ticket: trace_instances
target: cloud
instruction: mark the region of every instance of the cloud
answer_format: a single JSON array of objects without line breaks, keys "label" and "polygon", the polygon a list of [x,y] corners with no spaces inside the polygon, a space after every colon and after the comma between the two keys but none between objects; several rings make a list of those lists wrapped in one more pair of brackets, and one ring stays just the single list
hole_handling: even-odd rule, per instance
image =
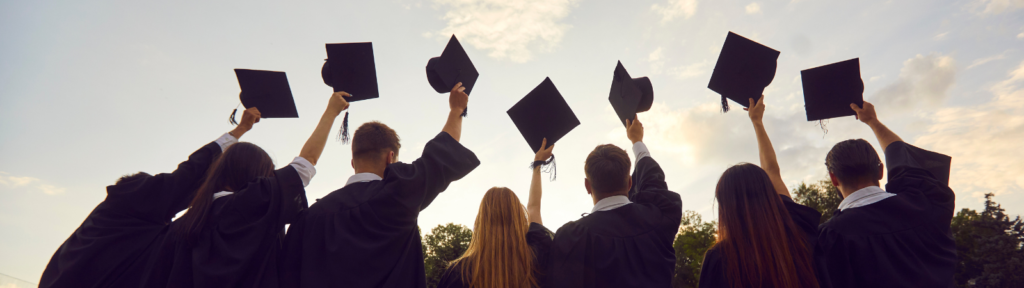
[{"label": "cloud", "polygon": [[760,5],[756,2],[751,2],[751,3],[745,6],[745,8],[746,14],[750,15],[755,14],[760,14],[761,10]]},{"label": "cloud", "polygon": [[984,6],[984,9],[977,14],[985,15],[995,15],[1015,10],[1024,7],[1024,0],[977,0],[972,3],[975,7],[979,7]]},{"label": "cloud", "polygon": [[455,33],[463,43],[467,43],[478,49],[490,51],[487,55],[499,59],[506,59],[520,63],[529,61],[537,51],[545,52],[556,48],[571,25],[559,22],[567,16],[578,0],[435,0],[436,3],[450,8],[443,18],[448,21],[447,26],[438,33],[438,37],[446,39]]},{"label": "cloud", "polygon": [[973,61],[971,65],[970,65],[965,69],[971,69],[978,66],[985,64],[992,61],[997,60],[1004,59],[1005,57],[1005,51],[1004,53],[984,58],[977,59]]},{"label": "cloud", "polygon": [[923,55],[918,55],[905,61],[896,82],[884,87],[872,99],[888,109],[908,109],[922,104],[926,107],[936,107],[942,104],[954,82],[956,71],[955,62],[952,57],[935,54]]},{"label": "cloud", "polygon": [[667,5],[663,6],[658,4],[654,4],[650,7],[654,12],[662,16],[661,23],[666,23],[679,16],[682,16],[687,19],[694,15],[698,6],[698,0],[668,0]]},{"label": "cloud", "polygon": [[945,40],[949,32],[945,32],[943,33],[942,33],[935,35],[933,39],[936,40]]},{"label": "cloud", "polygon": [[932,118],[933,122],[925,134],[915,141],[918,145],[953,157],[950,185],[956,192],[965,192],[980,198],[984,193],[991,192],[1001,194],[1024,190],[1024,156],[1020,152],[1021,143],[1024,143],[1024,61],[1015,70],[1009,73],[1009,78],[994,85],[989,90],[996,96],[991,102],[969,107],[953,107],[940,109]]},{"label": "cloud", "polygon": [[660,74],[662,72],[662,68],[666,59],[664,55],[662,47],[658,47],[649,54],[646,60],[651,64],[650,70],[652,75]]},{"label": "cloud", "polygon": [[58,187],[50,184],[41,183],[41,180],[37,178],[26,176],[13,176],[6,172],[0,171],[0,188],[14,189],[23,187],[28,188],[34,188],[43,193],[49,195],[55,195],[65,193],[65,188]]},{"label": "cloud", "polygon": [[703,60],[702,62],[686,65],[678,67],[671,69],[670,74],[674,75],[679,79],[685,79],[700,76],[708,73],[710,66],[710,60]]},{"label": "cloud", "polygon": [[1019,39],[1024,39],[1024,32],[1021,33],[1016,36]]}]

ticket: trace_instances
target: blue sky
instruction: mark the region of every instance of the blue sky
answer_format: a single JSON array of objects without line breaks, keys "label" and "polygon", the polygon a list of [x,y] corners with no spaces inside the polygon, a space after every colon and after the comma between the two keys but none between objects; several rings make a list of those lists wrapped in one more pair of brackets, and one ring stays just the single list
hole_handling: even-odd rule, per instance
[{"label": "blue sky", "polygon": [[[682,195],[684,206],[714,220],[713,186],[723,170],[739,162],[757,162],[756,143],[749,122],[741,109],[721,114],[718,95],[705,87],[728,30],[782,51],[775,79],[766,90],[766,126],[777,150],[787,187],[824,178],[824,156],[833,143],[852,138],[874,139],[869,129],[850,117],[830,120],[827,135],[813,122],[805,122],[799,70],[859,57],[866,99],[877,104],[881,120],[910,143],[953,156],[951,185],[957,193],[957,207],[979,209],[985,192],[997,192],[996,200],[1016,216],[1024,207],[1024,83],[1024,0],[924,1],[749,1],[667,0],[645,1],[527,0],[374,1],[172,1],[0,1],[0,105],[0,258],[0,273],[35,282],[53,252],[105,195],[104,188],[122,175],[142,171],[153,173],[169,171],[192,151],[232,128],[225,118],[238,103],[234,68],[286,71],[301,118],[264,120],[242,139],[262,146],[282,166],[295,156],[314,127],[331,91],[320,79],[319,70],[325,56],[324,43],[373,41],[381,98],[352,105],[351,125],[377,119],[393,127],[403,139],[400,161],[413,161],[443,125],[447,110],[446,95],[432,92],[423,71],[428,58],[439,55],[451,33],[459,37],[481,74],[470,100],[470,113],[464,124],[463,143],[477,154],[483,165],[450,187],[419,218],[424,231],[448,221],[472,226],[483,192],[494,186],[508,186],[526,201],[532,153],[504,111],[549,76],[583,123],[557,144],[558,180],[544,183],[543,216],[552,230],[590,210],[592,204],[583,187],[582,163],[588,151],[598,144],[612,143],[628,149],[629,142],[606,99],[615,62],[620,60],[634,77],[650,76],[655,90],[655,107],[639,116],[647,128],[645,141],[668,175],[668,186]],[[341,187],[351,174],[349,146],[331,142],[325,151],[306,196],[312,200]]]}]

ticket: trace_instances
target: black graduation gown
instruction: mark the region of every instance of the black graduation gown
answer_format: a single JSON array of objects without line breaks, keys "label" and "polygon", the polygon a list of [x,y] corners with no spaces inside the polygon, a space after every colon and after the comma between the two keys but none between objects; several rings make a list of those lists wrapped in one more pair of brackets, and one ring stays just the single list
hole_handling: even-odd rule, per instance
[{"label": "black graduation gown", "polygon": [[[135,287],[265,287],[269,288],[280,287],[279,267],[279,255],[284,235],[284,225],[291,222],[299,212],[307,207],[305,192],[301,178],[293,166],[289,165],[274,171],[274,177],[258,178],[233,194],[217,198],[211,207],[204,227],[193,245],[170,232],[160,239],[160,247],[153,251],[145,265],[136,267],[132,271],[141,275],[141,284]],[[175,220],[171,229],[184,223]]]},{"label": "black graduation gown", "polygon": [[[818,224],[821,217],[821,213],[809,207],[795,203],[790,197],[786,196],[780,195],[785,207],[798,230],[802,232],[807,242],[808,255],[813,255],[813,251],[817,241],[818,233]],[[705,253],[703,262],[701,266],[701,272],[699,280],[699,287],[730,287],[724,259],[724,257],[716,244]],[[829,287],[827,282],[823,280],[821,276],[822,272],[816,271],[817,276],[820,287]]]},{"label": "black graduation gown", "polygon": [[595,212],[575,221],[567,223],[557,230],[551,250],[550,287],[670,287],[675,264],[675,253],[672,245],[681,221],[682,205],[680,195],[668,190],[664,174],[657,162],[652,157],[644,157],[638,161],[632,179],[633,184],[628,197],[633,203],[612,210]]},{"label": "black graduation gown", "polygon": [[174,172],[147,176],[113,185],[107,186],[107,197],[87,217],[84,221],[54,254],[41,276],[39,287],[44,288],[69,287],[108,287],[118,280],[164,232],[176,213],[186,208],[211,163],[221,154],[221,147],[212,141],[190,155],[187,161],[180,163]]},{"label": "black graduation gown", "polygon": [[[533,262],[535,269],[534,276],[538,284],[542,287],[545,281],[545,272],[547,271],[548,255],[552,241],[553,233],[541,224],[531,222],[526,236],[527,245],[531,248],[534,258]],[[463,278],[461,272],[461,263],[456,263],[447,268],[438,284],[437,288],[463,288],[470,287],[468,283],[463,282]]]},{"label": "black graduation gown", "polygon": [[954,207],[955,195],[948,185],[928,171],[926,165],[931,159],[916,159],[931,153],[903,142],[896,142],[889,145],[885,151],[888,173],[887,191],[897,195],[869,205],[838,212],[827,222],[821,225],[816,254],[834,287],[953,287],[956,261],[956,250],[950,227]]},{"label": "black graduation gown", "polygon": [[449,184],[465,176],[480,164],[477,156],[444,131],[427,143],[420,158],[410,163],[396,163],[388,165],[381,180],[350,184],[327,195],[312,205],[289,228],[284,254],[283,275],[286,287],[426,287],[420,235],[417,224],[418,213],[430,204],[439,193],[446,190]]}]

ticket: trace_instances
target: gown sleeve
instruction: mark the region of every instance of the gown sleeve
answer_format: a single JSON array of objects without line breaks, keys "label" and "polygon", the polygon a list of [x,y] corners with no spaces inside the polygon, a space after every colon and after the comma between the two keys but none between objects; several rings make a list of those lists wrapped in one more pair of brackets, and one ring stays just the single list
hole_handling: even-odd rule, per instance
[{"label": "gown sleeve", "polygon": [[474,153],[454,139],[446,132],[442,132],[427,143],[420,158],[410,163],[395,163],[388,166],[385,172],[384,181],[392,193],[387,193],[387,205],[378,208],[391,215],[407,217],[397,217],[402,219],[415,220],[416,215],[431,204],[438,194],[446,190],[449,184],[465,176],[481,164]]},{"label": "gown sleeve", "polygon": [[146,221],[163,224],[169,222],[176,213],[187,208],[193,193],[199,186],[209,167],[221,155],[221,147],[215,142],[211,142],[191,154],[186,161],[180,163],[172,173],[162,173],[136,180],[132,180],[107,187],[106,205],[117,207],[126,214]]},{"label": "gown sleeve", "polygon": [[676,193],[668,190],[667,184],[665,180],[665,176],[659,164],[651,157],[644,157],[638,160],[632,178],[632,186],[629,192],[629,198],[633,203],[653,205],[662,212],[663,226],[663,232],[670,243],[674,240],[674,236],[677,232],[682,216],[682,204],[680,196]]},{"label": "gown sleeve", "polygon": [[698,280],[698,287],[703,288],[708,288],[729,287],[729,283],[727,279],[724,264],[721,258],[721,254],[714,246],[705,253],[703,262],[702,262],[700,274]]},{"label": "gown sleeve", "polygon": [[535,223],[530,223],[529,229],[526,235],[527,244],[529,245],[534,255],[534,265],[536,273],[533,273],[538,284],[547,283],[549,256],[553,240],[553,234],[551,231],[541,224]]},{"label": "gown sleeve", "polygon": [[945,210],[954,211],[955,193],[948,187],[948,180],[951,160],[949,156],[921,149],[901,141],[897,141],[890,144],[885,151],[889,182],[886,185],[886,191],[893,193],[921,193],[934,205]]}]

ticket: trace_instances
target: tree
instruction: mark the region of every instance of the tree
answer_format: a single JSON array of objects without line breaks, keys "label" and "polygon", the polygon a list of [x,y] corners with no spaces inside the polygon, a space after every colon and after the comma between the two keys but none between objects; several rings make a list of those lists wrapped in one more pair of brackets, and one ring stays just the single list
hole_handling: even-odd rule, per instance
[{"label": "tree", "polygon": [[821,218],[819,223],[825,223],[832,217],[842,200],[840,193],[836,187],[832,185],[831,180],[825,179],[809,185],[802,182],[797,188],[793,190],[794,201],[800,204],[807,206],[816,210],[822,214]]},{"label": "tree", "polygon": [[423,240],[424,262],[427,286],[431,288],[437,287],[439,281],[450,262],[460,257],[467,249],[472,238],[472,231],[467,226],[451,223],[443,225],[439,225],[431,230],[430,234],[425,235]]},{"label": "tree", "polygon": [[699,280],[700,271],[705,252],[715,244],[717,231],[715,221],[707,222],[703,222],[700,215],[697,212],[686,210],[683,215],[679,232],[673,244],[676,256],[676,265],[672,283],[672,287],[680,288],[685,287],[697,287]]},{"label": "tree", "polygon": [[956,242],[958,262],[954,278],[958,287],[1024,287],[1024,252],[1021,247],[1024,243],[1024,221],[1018,216],[1011,220],[1003,208],[992,200],[994,193],[986,194],[985,208],[981,213],[967,208],[960,210],[952,220],[951,231]]}]

